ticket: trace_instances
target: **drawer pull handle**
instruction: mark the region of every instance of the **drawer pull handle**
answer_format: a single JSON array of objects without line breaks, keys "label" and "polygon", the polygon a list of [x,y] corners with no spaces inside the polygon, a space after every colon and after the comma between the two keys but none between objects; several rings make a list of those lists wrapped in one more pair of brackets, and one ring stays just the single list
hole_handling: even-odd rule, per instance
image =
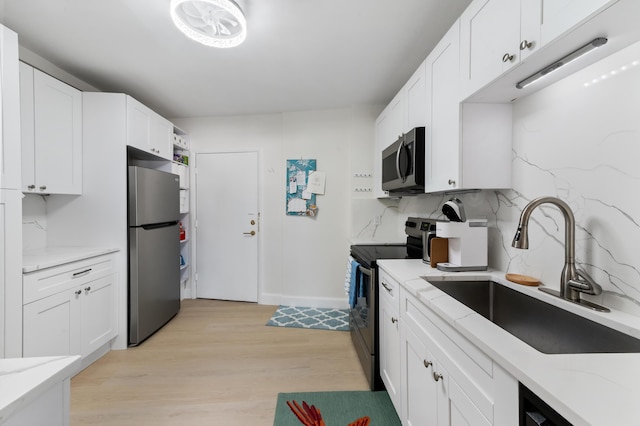
[{"label": "drawer pull handle", "polygon": [[384,282],[381,282],[382,286],[386,289],[388,293],[392,294],[392,291],[394,289],[389,286]]},{"label": "drawer pull handle", "polygon": [[440,374],[436,372],[433,372],[433,378],[435,382],[436,380],[436,382],[443,378],[444,377]]},{"label": "drawer pull handle", "polygon": [[73,272],[72,278],[77,278],[81,276],[85,275],[92,271],[92,268],[88,268],[88,269],[74,273]]},{"label": "drawer pull handle", "polygon": [[88,288],[87,286],[84,290],[87,292],[89,292],[91,289],[90,285]]},{"label": "drawer pull handle", "polygon": [[75,290],[75,294],[79,296],[82,292],[81,290],[77,290],[76,292]]},{"label": "drawer pull handle", "polygon": [[398,319],[394,317],[391,317],[391,322],[395,324],[396,323],[398,322]]},{"label": "drawer pull handle", "polygon": [[425,359],[424,361],[423,359],[423,363],[425,367],[425,368],[429,368],[432,364],[432,362]]}]

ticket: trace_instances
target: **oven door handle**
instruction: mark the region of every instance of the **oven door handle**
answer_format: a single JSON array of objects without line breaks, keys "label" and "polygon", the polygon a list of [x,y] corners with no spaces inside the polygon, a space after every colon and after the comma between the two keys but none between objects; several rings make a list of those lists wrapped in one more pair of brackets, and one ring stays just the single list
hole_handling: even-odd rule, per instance
[{"label": "oven door handle", "polygon": [[372,270],[370,269],[365,268],[360,265],[359,266],[359,270],[364,274],[370,277],[372,276]]}]

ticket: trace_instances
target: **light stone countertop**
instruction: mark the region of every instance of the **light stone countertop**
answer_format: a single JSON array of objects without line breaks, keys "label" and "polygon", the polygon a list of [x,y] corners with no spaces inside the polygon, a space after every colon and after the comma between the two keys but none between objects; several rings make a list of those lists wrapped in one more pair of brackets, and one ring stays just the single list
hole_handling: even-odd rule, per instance
[{"label": "light stone countertop", "polygon": [[23,273],[28,273],[37,271],[43,269],[90,258],[119,251],[120,250],[114,248],[92,247],[49,247],[39,249],[25,250],[23,253],[23,260],[22,269]]},{"label": "light stone countertop", "polygon": [[0,424],[15,412],[25,407],[36,399],[53,385],[61,382],[77,373],[80,366],[80,356],[61,356],[57,357],[44,357],[0,359]]},{"label": "light stone countertop", "polygon": [[416,297],[517,379],[535,393],[574,425],[608,426],[613,425],[640,425],[640,353],[606,354],[545,354],[536,350],[430,284],[423,277],[432,277],[442,279],[491,279],[508,287],[608,326],[640,338],[640,318],[621,312],[600,313],[568,302],[539,291],[534,287],[523,286],[509,282],[504,277],[504,272],[495,271],[477,272],[444,272],[431,268],[420,260],[379,260],[377,264],[402,284],[404,288]]}]

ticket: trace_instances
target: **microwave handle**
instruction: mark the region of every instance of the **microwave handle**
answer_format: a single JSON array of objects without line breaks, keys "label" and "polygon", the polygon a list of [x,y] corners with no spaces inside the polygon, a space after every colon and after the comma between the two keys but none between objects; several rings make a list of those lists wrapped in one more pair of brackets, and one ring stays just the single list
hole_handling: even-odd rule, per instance
[{"label": "microwave handle", "polygon": [[404,146],[404,138],[401,136],[402,139],[396,153],[396,166],[397,176],[401,179],[403,183],[406,181],[406,176],[401,175],[400,164],[400,159],[401,151],[403,150]]}]

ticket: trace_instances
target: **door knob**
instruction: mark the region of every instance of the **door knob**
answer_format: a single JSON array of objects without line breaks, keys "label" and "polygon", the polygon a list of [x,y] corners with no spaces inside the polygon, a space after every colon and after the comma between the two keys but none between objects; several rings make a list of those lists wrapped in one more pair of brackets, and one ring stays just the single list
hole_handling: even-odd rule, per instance
[{"label": "door knob", "polygon": [[527,41],[528,40],[523,40],[520,45],[520,50],[531,49],[533,46],[533,42]]},{"label": "door knob", "polygon": [[508,54],[510,53],[505,53],[505,54],[502,59],[502,60],[504,63],[513,61],[514,59],[514,55]]},{"label": "door knob", "polygon": [[257,233],[256,232],[252,230],[253,231],[247,232],[242,233],[245,235],[249,235],[253,236]]}]

